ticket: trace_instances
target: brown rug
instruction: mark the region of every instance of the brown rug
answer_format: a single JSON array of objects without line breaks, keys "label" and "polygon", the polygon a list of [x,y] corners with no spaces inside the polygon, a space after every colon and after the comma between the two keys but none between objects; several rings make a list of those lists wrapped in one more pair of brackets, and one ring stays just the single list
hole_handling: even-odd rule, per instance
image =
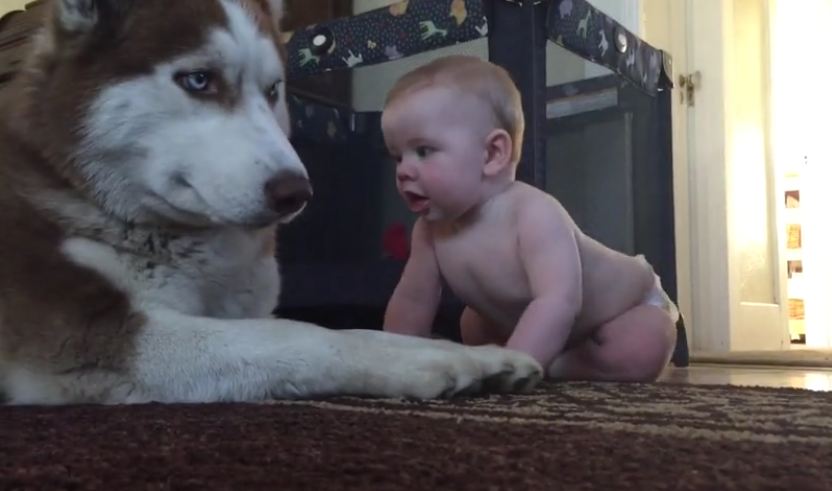
[{"label": "brown rug", "polygon": [[423,403],[390,400],[342,399],[254,404],[44,408],[0,407],[0,489],[192,489],[308,489],[312,490],[493,489],[541,490],[568,489],[694,490],[777,489],[811,490],[832,489],[832,394],[803,391],[708,386],[595,384],[547,384],[531,395]]}]

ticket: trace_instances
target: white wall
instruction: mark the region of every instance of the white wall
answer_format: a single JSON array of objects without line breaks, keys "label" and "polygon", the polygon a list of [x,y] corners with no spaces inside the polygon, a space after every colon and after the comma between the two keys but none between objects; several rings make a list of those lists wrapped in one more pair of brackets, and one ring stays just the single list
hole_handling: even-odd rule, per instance
[{"label": "white wall", "polygon": [[15,10],[22,10],[25,4],[29,3],[32,0],[0,0],[0,16],[1,16],[10,11]]},{"label": "white wall", "polygon": [[672,53],[673,34],[672,30],[673,20],[671,16],[672,10],[671,2],[676,2],[679,0],[639,0],[640,14],[637,24],[640,30],[642,38],[655,47]]},{"label": "white wall", "polygon": [[832,303],[829,296],[832,288],[832,231],[828,214],[832,208],[832,181],[829,115],[832,111],[832,102],[825,87],[832,76],[832,66],[821,52],[828,43],[829,26],[832,22],[832,3],[828,0],[777,0],[772,11],[772,124],[775,163],[781,177],[789,167],[800,169],[801,193],[800,205],[802,226],[806,339],[809,348],[832,348]]},{"label": "white wall", "polygon": [[[420,54],[400,60],[372,66],[354,69],[353,84],[353,105],[357,111],[375,111],[380,109],[387,92],[398,77],[411,69],[432,59],[450,54],[467,54],[487,58],[488,54],[487,39],[473,41]],[[547,85],[554,85],[601,75],[610,72],[604,68],[583,60],[553,43],[547,43]],[[641,13],[639,8],[641,0],[591,0],[591,3],[620,22],[627,28],[637,34],[641,32]],[[395,3],[393,0],[354,0],[354,13],[360,13]]]}]

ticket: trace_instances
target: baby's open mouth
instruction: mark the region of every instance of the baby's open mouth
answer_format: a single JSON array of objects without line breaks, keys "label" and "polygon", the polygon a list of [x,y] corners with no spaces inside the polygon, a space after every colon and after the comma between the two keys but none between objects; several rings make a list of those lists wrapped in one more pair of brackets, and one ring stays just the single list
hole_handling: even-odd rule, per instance
[{"label": "baby's open mouth", "polygon": [[427,210],[429,206],[429,200],[427,197],[411,191],[404,191],[403,194],[405,198],[406,203],[409,209],[413,212],[417,213],[421,213]]}]

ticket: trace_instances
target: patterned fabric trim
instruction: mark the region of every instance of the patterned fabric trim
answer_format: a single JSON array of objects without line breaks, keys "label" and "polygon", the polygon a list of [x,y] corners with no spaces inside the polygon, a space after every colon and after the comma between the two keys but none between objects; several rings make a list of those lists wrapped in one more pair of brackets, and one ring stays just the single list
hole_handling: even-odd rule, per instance
[{"label": "patterned fabric trim", "polygon": [[289,53],[289,76],[300,77],[337,69],[346,69],[382,63],[447,46],[486,37],[488,33],[488,23],[481,0],[410,0],[350,17],[335,20],[307,27],[290,34],[286,42]]},{"label": "patterned fabric trim", "polygon": [[[307,27],[293,33],[286,43],[290,53],[289,72],[291,76],[306,76],[326,71],[378,64],[446,46],[488,36],[488,23],[482,0],[409,0],[357,15]],[[652,96],[656,95],[660,87],[671,86],[669,56],[640,39],[585,0],[550,0],[546,25],[550,40],[586,59],[607,67]],[[354,133],[354,122],[359,115],[290,95],[288,101],[292,118],[294,135],[316,142],[347,142]]]},{"label": "patterned fabric trim", "polygon": [[608,68],[633,83],[638,87],[652,96],[656,95],[660,87],[673,85],[670,78],[670,59],[667,54],[643,41],[620,24],[584,0],[551,0],[547,16],[547,31],[550,40],[584,58]]}]

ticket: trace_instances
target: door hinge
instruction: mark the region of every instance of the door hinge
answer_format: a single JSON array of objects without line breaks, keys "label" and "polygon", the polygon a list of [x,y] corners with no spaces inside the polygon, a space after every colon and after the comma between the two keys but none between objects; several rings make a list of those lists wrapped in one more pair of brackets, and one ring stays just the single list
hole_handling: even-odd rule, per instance
[{"label": "door hinge", "polygon": [[683,104],[687,104],[688,107],[693,107],[695,104],[695,90],[701,86],[701,74],[698,70],[688,75],[683,74],[679,75],[678,81],[680,94],[680,102]]}]

